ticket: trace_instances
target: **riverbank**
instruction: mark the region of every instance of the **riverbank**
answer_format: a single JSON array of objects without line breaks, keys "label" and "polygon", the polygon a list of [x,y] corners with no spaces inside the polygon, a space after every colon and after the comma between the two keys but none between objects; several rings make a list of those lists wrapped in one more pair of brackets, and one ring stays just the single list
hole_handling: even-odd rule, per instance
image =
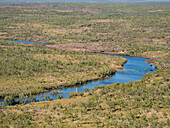
[{"label": "riverbank", "polygon": [[[77,127],[98,128],[96,127],[106,128],[110,127],[123,128],[133,127],[143,128],[147,127],[152,128],[163,128],[170,127],[169,81],[170,75],[170,35],[169,30],[170,2],[151,2],[147,3],[143,2],[131,3],[38,3],[7,3],[0,5],[0,93],[5,92],[9,94],[6,100],[10,104],[13,102],[10,93],[15,94],[15,90],[20,95],[19,104],[14,106],[0,106],[0,127],[35,127],[46,128],[59,127],[63,128],[66,127],[73,128]],[[138,57],[134,57],[124,56],[134,59],[133,62],[124,64],[124,68],[128,69],[133,67],[133,70],[129,70],[116,72],[114,76],[101,81],[100,80],[89,83],[88,86],[79,86],[78,89],[74,88],[61,89],[51,92],[46,92],[36,97],[31,94],[32,98],[26,101],[21,100],[25,97],[24,92],[40,90],[40,92],[47,88],[54,85],[68,81],[76,82],[85,78],[92,79],[105,68],[113,69],[115,65],[121,65],[121,58],[107,56],[96,54],[62,50],[62,49],[42,47],[44,46],[25,45],[13,43],[9,43],[8,40],[32,41],[37,42],[50,43],[71,49],[67,46],[77,49],[89,50],[92,52],[114,52],[126,55],[135,56],[141,56],[152,59],[151,62],[155,64],[159,70],[152,73],[148,73],[154,67],[143,60],[140,68],[134,64]],[[56,93],[61,98],[61,93],[65,98],[69,92],[74,92],[68,95],[69,98],[46,101],[52,98],[57,98]],[[123,82],[113,84],[108,81],[117,81],[117,78]],[[25,103],[36,99],[42,101],[26,104]],[[104,85],[111,84],[107,86],[95,86],[100,84]],[[142,67],[148,65],[147,70]],[[132,81],[127,81],[130,76]],[[6,92],[10,88],[11,92]]]},{"label": "riverbank", "polygon": [[[88,53],[80,53],[76,52],[59,50],[55,48],[50,48],[42,46],[34,45],[26,45],[18,44],[10,42],[1,42],[0,49],[1,47],[1,66],[6,68],[1,69],[0,90],[1,90],[0,95],[1,99],[6,96],[11,95],[15,97],[18,96],[21,92],[25,95],[36,94],[44,92],[48,90],[74,86],[74,85],[86,83],[86,82],[103,78],[107,77],[114,74],[117,70],[121,70],[123,65],[128,60],[118,57],[113,57],[96,54]],[[8,64],[4,62],[9,60]]]},{"label": "riverbank", "polygon": [[[165,51],[157,51],[152,52],[148,51],[144,52],[139,50],[137,53],[137,51],[133,52],[133,50],[129,52],[130,51],[122,51],[121,49],[117,49],[114,53],[112,49],[108,49],[112,46],[113,47],[116,45],[112,44],[104,44],[106,45],[95,43],[73,43],[71,44],[67,44],[51,45],[47,45],[47,47],[57,48],[63,50],[73,51],[89,53],[104,53],[120,55],[127,56],[133,56],[146,58],[152,60],[148,60],[147,62],[155,65],[159,69],[163,67],[168,68],[169,66],[169,65],[167,62],[166,64],[164,63],[160,64],[156,61],[158,60],[162,60],[163,62],[163,56],[169,56],[169,51],[166,50],[168,50],[166,47]],[[156,48],[154,49],[156,50]]]},{"label": "riverbank", "polygon": [[[122,65],[123,66],[127,61],[127,57],[129,56],[118,56],[121,57],[125,57],[126,59],[122,59],[121,63],[116,62],[118,66],[113,66],[112,64],[112,68],[100,71],[97,73],[96,77],[93,77],[77,79],[74,81],[68,81],[64,83],[56,84],[45,84],[47,85],[41,84],[40,86],[36,86],[22,87],[18,89],[12,89],[11,92],[9,88],[6,92],[4,91],[0,93],[1,95],[1,97],[0,98],[3,99],[9,95],[10,95],[14,98],[16,97],[20,97],[21,100],[24,99],[28,98],[32,96],[33,96],[35,101],[39,101],[40,100],[35,98],[37,97],[34,95],[41,94],[45,93],[50,91],[56,89],[68,88],[73,87],[77,85],[81,85],[85,84],[89,82],[91,82],[102,79],[107,79],[111,76],[117,71],[127,71],[130,69],[123,69]],[[113,53],[114,52],[102,52],[103,56],[108,55],[114,56]],[[29,42],[21,42],[24,44],[24,43],[29,45],[21,45],[22,46],[33,46],[34,48],[34,42],[31,42],[31,45],[30,44]],[[54,45],[47,45],[47,47],[52,46],[50,49],[53,48],[55,49],[57,47]],[[23,90],[24,93],[22,93],[22,99],[20,95],[20,90]],[[147,68],[145,67],[138,72],[142,72],[145,68],[145,71]],[[116,53],[116,55],[119,55],[124,53]],[[149,69],[150,71],[154,71],[154,69]],[[122,82],[120,81],[114,81],[117,82]],[[61,50],[65,50],[67,49],[63,49]],[[140,65],[136,65],[137,67]],[[15,43],[18,41],[13,42]],[[77,52],[80,53],[80,52],[81,51]],[[93,53],[88,53],[91,54]],[[114,68],[115,70],[112,69]],[[14,41],[10,41],[12,42]],[[131,57],[133,57],[132,55]],[[139,61],[138,63],[140,63]]]},{"label": "riverbank", "polygon": [[[122,83],[126,83],[130,81],[134,81],[138,80],[142,78],[144,74],[155,71],[155,66],[154,68],[152,64],[152,69],[150,66],[150,65],[145,63],[145,60],[147,59],[137,57],[119,56],[118,57],[118,58],[123,57],[126,59],[122,59],[122,65],[127,62],[126,67],[125,65],[122,71],[122,67],[119,66],[118,70],[120,71],[118,72],[116,72],[116,75],[109,78],[109,76],[113,75],[114,72],[115,73],[115,70],[111,70],[114,71],[108,70],[107,72],[102,70],[103,71],[98,74],[98,78],[94,79],[97,80],[103,77],[103,80],[95,82],[93,78],[92,80],[86,79],[85,82],[82,78],[80,81],[75,81],[63,84],[61,84],[58,86],[54,85],[54,86],[52,85],[44,87],[42,86],[37,88],[35,92],[34,90],[32,94],[31,91],[31,89],[35,90],[36,87],[30,87],[32,88],[27,87],[27,90],[29,90],[29,92],[25,91],[26,92],[22,93],[22,98],[19,94],[19,99],[16,99],[15,104],[18,102],[19,103],[27,103],[28,101],[30,102],[41,101],[42,99],[46,100],[45,96],[46,98],[48,95],[48,99],[54,99],[58,98],[58,96],[54,96],[53,91],[52,92],[49,90],[54,90],[56,89],[60,91],[64,91],[62,95],[60,94],[63,98],[67,98],[68,94],[71,95],[68,93],[73,93],[75,91],[70,91],[68,92],[67,89],[61,89],[64,88],[68,88],[68,91],[70,87],[76,86],[75,88],[79,87],[75,85],[79,85],[84,84],[90,81],[93,81],[92,84],[90,83],[86,85],[85,84],[85,88],[89,89],[94,87],[98,85],[106,85],[111,84],[117,82]],[[116,55],[104,54],[102,55],[104,56],[108,56],[108,55],[113,57]],[[17,94],[15,90],[15,95],[10,93],[11,96],[12,94],[14,98],[15,96],[16,98]],[[147,68],[151,68],[150,70],[148,71],[146,71]],[[30,100],[33,95],[34,99],[30,101]],[[35,95],[38,94],[41,93],[40,95]],[[124,72],[123,74],[120,72]],[[127,74],[128,76],[128,77],[126,76]],[[57,95],[57,94],[58,93],[54,94]],[[108,78],[110,79],[105,79]],[[41,96],[41,100],[40,98]],[[125,79],[122,79],[123,78]],[[106,83],[108,84],[105,84]],[[80,90],[80,87],[79,88]],[[44,92],[46,93],[43,93]],[[20,101],[17,101],[18,100]]]},{"label": "riverbank", "polygon": [[79,93],[77,96],[73,96],[68,99],[58,99],[53,101],[41,101],[42,102],[30,103],[30,104],[22,104],[23,105],[11,106],[1,109],[2,114],[0,115],[2,120],[4,121],[5,118],[1,116],[3,113],[6,113],[7,110],[10,116],[4,115],[8,119],[14,116],[18,117],[17,120],[23,121],[23,119],[20,119],[22,116],[25,116],[29,119],[30,123],[36,127],[39,126],[39,127],[46,125],[46,126],[58,126],[64,127],[64,126],[74,127],[88,127],[96,126],[96,127],[100,125],[110,127],[113,126],[122,127],[122,126],[128,127],[129,123],[125,123],[125,121],[130,122],[131,125],[136,127],[149,127],[151,126],[168,127],[169,126],[169,105],[168,105],[168,100],[169,100],[168,78],[169,75],[168,72],[168,69],[161,69],[153,73],[148,73],[140,80],[135,82],[130,82],[125,84],[115,83],[107,86],[97,86],[90,91],[87,91],[85,93]]}]

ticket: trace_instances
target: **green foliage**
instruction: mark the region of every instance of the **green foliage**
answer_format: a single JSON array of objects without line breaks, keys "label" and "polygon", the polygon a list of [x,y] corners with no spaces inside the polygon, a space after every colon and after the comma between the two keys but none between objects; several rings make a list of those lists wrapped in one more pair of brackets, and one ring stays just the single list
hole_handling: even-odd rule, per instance
[{"label": "green foliage", "polygon": [[37,125],[38,124],[31,122],[34,121],[31,114],[26,112],[21,114],[19,114],[16,112],[11,112],[9,110],[7,115],[3,114],[3,112],[1,112],[0,116],[2,117],[0,118],[2,123],[2,125],[0,126],[4,127],[15,126],[15,127],[17,126],[18,128],[27,127],[36,127]]},{"label": "green foliage", "polygon": [[90,90],[88,88],[84,88],[84,91],[87,92]]},{"label": "green foliage", "polygon": [[116,70],[112,68],[109,69],[108,67],[107,69],[103,69],[100,73],[99,71],[97,75],[102,78],[107,77],[105,76],[110,76],[114,74]]},{"label": "green foliage", "polygon": [[77,94],[80,96],[83,96],[84,94],[85,93],[81,92]]},{"label": "green foliage", "polygon": [[[112,62],[115,60],[122,60],[119,62],[125,62],[125,59],[121,59],[117,57],[104,57],[104,55],[96,55],[88,53],[81,53],[65,51],[39,46],[26,46],[14,43],[10,43],[5,41],[0,41],[0,49],[2,46],[2,50],[0,52],[0,66],[1,64],[0,71],[0,97],[1,99],[8,95],[19,96],[21,89],[24,94],[24,96],[28,96],[30,93],[34,94],[43,92],[47,90],[56,88],[72,86],[77,84],[81,84],[90,80],[98,79],[104,76],[97,75],[103,69],[107,67],[107,70],[105,70],[105,74],[111,74],[111,72],[115,72],[115,70],[111,68],[111,64],[108,62]],[[106,63],[100,63],[102,58],[106,58]],[[120,65],[120,63],[115,65]],[[85,75],[87,77],[82,77]],[[76,76],[73,74],[77,74]]]},{"label": "green foliage", "polygon": [[78,95],[77,92],[70,92],[72,93],[67,93],[67,97],[70,98]]},{"label": "green foliage", "polygon": [[[127,61],[116,57],[108,57],[96,54],[65,51],[74,49],[85,52],[103,52],[114,53],[152,58],[151,63],[155,64],[160,69],[153,74],[147,73],[141,80],[124,84],[117,83],[106,86],[100,86],[96,87],[92,90],[85,89],[85,93],[72,93],[67,96],[75,98],[63,99],[59,93],[54,91],[53,94],[58,96],[58,100],[52,101],[44,101],[37,103],[8,107],[3,104],[0,108],[0,127],[72,127],[154,127],[160,127],[161,128],[170,126],[169,103],[169,71],[169,63],[170,58],[169,53],[169,14],[170,3],[93,3],[89,4],[81,3],[59,3],[55,4],[41,3],[34,4],[24,3],[15,4],[15,3],[0,4],[0,99],[5,98],[6,104],[14,104],[13,96],[19,96],[19,102],[23,104],[23,98],[30,96],[30,102],[35,100],[34,94],[61,87],[67,87],[103,77],[107,77],[115,72],[114,68],[121,69],[121,66]],[[25,45],[8,42],[9,39],[59,44],[67,44],[68,48],[64,48],[60,45],[63,50],[34,45]],[[43,97],[47,100],[50,99],[48,95]],[[77,43],[74,47],[73,43]]]},{"label": "green foliage", "polygon": [[13,96],[7,96],[4,98],[4,102],[9,105],[12,105],[16,102],[15,101]]}]

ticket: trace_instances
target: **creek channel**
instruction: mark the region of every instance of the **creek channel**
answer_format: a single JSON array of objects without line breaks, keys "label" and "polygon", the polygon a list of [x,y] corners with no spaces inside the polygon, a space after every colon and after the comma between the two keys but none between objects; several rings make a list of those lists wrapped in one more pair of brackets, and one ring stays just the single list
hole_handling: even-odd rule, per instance
[{"label": "creek channel", "polygon": [[[125,71],[119,71],[115,72],[115,74],[107,79],[91,81],[92,82],[88,82],[82,85],[77,85],[72,87],[66,88],[57,89],[57,91],[61,93],[62,98],[68,98],[68,93],[79,91],[77,92],[84,92],[86,87],[86,89],[91,89],[99,85],[104,85],[104,86],[118,82],[121,83],[127,83],[130,81],[134,82],[135,81],[139,80],[147,73],[152,73],[156,71],[157,70],[155,67],[155,66],[145,62],[147,60],[151,60],[149,59],[144,58],[140,57],[128,56],[117,55],[107,54],[102,54],[105,55],[122,57],[127,59],[127,61],[123,66],[123,70]],[[35,95],[36,97],[35,102],[38,102],[40,99],[43,100],[45,95],[47,95],[49,96],[51,100],[58,99],[58,96],[53,94],[53,91],[55,90],[50,90],[50,91]],[[32,42],[18,41],[14,41],[10,40],[10,42],[22,43],[27,44],[48,45],[47,44],[41,43]],[[19,100],[17,99],[19,98],[15,98],[15,101]],[[2,99],[0,102],[4,102]],[[25,103],[25,98],[24,101]],[[53,45],[52,43],[51,45]],[[32,100],[31,102],[33,102]]]}]

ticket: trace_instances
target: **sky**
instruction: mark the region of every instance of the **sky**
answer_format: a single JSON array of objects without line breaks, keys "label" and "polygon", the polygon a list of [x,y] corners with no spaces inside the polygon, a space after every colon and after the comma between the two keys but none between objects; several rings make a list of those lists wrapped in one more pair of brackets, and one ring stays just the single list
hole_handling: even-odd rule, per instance
[{"label": "sky", "polygon": [[52,2],[50,3],[57,2],[170,2],[170,0],[0,0],[0,3],[13,2],[18,2],[16,3],[24,2],[28,3],[33,2],[37,3],[40,2]]}]

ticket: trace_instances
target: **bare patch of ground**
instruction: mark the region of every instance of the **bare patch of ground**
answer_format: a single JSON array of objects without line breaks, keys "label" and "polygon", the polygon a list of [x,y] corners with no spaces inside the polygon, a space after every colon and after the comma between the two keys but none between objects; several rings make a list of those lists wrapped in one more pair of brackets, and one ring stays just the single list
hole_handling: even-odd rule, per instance
[{"label": "bare patch of ground", "polygon": [[149,10],[151,11],[147,11],[150,12],[160,12],[165,10]]},{"label": "bare patch of ground", "polygon": [[99,10],[95,9],[90,9],[84,8],[86,9],[82,9],[82,12],[87,13],[87,12],[90,13],[94,14],[99,13]]},{"label": "bare patch of ground", "polygon": [[117,52],[122,52],[118,50],[114,44],[96,44],[96,43],[94,44],[90,43],[92,44],[84,43],[69,43],[71,44],[67,44],[51,45],[45,45],[48,47],[58,48],[59,49],[72,51],[85,52],[106,52],[110,53]]}]

